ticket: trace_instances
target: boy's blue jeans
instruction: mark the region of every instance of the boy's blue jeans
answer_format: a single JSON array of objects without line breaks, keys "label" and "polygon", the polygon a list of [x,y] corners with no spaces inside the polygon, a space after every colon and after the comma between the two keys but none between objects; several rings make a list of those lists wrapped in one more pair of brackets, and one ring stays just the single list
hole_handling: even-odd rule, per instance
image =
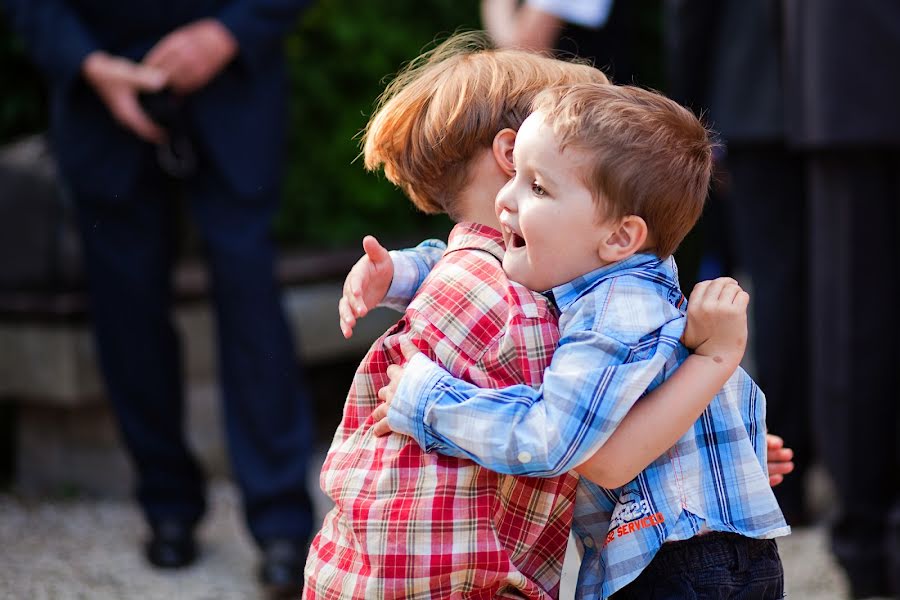
[{"label": "boy's blue jeans", "polygon": [[759,600],[779,599],[784,597],[784,575],[775,540],[759,540],[728,533],[714,532],[682,541],[666,543],[643,572],[630,584],[612,596],[613,600],[722,600],[726,599]]}]

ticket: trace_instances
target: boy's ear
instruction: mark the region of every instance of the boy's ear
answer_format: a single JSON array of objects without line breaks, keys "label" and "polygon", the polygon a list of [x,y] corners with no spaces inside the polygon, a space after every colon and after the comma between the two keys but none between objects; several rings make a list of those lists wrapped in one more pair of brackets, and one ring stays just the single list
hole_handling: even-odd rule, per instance
[{"label": "boy's ear", "polygon": [[616,223],[605,239],[601,240],[598,252],[601,259],[607,263],[619,262],[635,254],[644,248],[649,236],[648,228],[644,219],[636,215],[627,215]]},{"label": "boy's ear", "polygon": [[513,151],[516,135],[516,131],[510,128],[505,128],[496,134],[492,146],[493,155],[496,161],[501,170],[511,178],[514,174]]}]

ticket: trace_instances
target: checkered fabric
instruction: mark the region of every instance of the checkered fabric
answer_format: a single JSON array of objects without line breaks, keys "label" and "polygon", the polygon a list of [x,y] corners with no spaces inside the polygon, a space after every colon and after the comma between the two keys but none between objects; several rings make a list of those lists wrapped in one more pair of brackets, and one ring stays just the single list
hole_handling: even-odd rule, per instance
[{"label": "checkered fabric", "polygon": [[451,233],[446,254],[437,264],[398,323],[374,343],[356,373],[320,479],[322,489],[335,502],[312,546],[305,572],[305,599],[467,598],[556,598],[570,526],[577,480],[571,474],[547,479],[499,475],[464,459],[424,453],[413,439],[398,433],[379,438],[373,435],[371,413],[378,403],[377,391],[387,383],[386,368],[402,361],[400,339],[410,338],[418,348],[458,377],[484,387],[496,388],[521,383],[538,387],[558,341],[556,318],[544,298],[508,281],[500,266],[504,250],[499,232],[484,226],[460,223]]},{"label": "checkered fabric", "polygon": [[[392,429],[413,434],[428,451],[474,459],[488,468],[509,474],[552,475],[569,471],[596,452],[639,398],[662,383],[689,355],[679,341],[685,324],[685,309],[674,260],[639,254],[584,275],[551,291],[560,310],[561,341],[539,390],[521,385],[487,391],[455,378],[420,354],[410,362],[394,397],[389,416]],[[689,539],[705,529],[735,533],[752,538],[772,538],[790,533],[767,480],[764,395],[744,371],[739,368],[688,432],[677,443],[625,486],[611,491],[581,480],[572,527],[584,547],[576,598],[605,599],[632,581],[650,562],[664,542]]]}]

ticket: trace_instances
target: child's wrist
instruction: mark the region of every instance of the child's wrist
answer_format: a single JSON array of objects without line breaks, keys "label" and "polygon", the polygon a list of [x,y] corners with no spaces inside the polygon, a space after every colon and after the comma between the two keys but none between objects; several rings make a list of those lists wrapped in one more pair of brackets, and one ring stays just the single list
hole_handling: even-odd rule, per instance
[{"label": "child's wrist", "polygon": [[704,348],[703,345],[694,350],[694,356],[700,359],[709,366],[730,374],[734,372],[740,364],[743,357],[743,351],[733,350],[725,350],[718,348]]}]

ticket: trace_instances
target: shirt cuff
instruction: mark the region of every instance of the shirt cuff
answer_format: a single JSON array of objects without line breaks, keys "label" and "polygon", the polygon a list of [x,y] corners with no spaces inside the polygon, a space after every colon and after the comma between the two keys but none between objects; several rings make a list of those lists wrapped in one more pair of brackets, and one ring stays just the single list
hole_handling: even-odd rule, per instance
[{"label": "shirt cuff", "polygon": [[390,286],[384,298],[379,305],[402,312],[406,309],[418,288],[419,282],[419,270],[415,259],[410,251],[390,251],[394,272]]},{"label": "shirt cuff", "polygon": [[613,0],[528,0],[527,4],[532,7],[555,16],[569,23],[590,28],[599,28],[605,25],[609,17]]},{"label": "shirt cuff", "polygon": [[393,431],[411,436],[426,452],[432,451],[436,443],[436,439],[426,433],[424,419],[431,392],[448,373],[423,354],[418,352],[406,365],[404,374],[392,400],[387,417],[388,423]]}]

